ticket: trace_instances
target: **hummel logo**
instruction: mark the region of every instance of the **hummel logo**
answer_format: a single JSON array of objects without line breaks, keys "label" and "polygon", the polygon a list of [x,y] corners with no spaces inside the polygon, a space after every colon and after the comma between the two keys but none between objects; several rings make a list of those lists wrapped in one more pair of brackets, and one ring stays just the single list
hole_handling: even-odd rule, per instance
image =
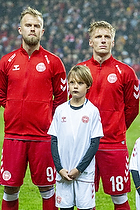
[{"label": "hummel logo", "polygon": [[13,71],[18,70],[20,70],[19,65],[14,65]]},{"label": "hummel logo", "polygon": [[139,92],[137,95],[134,91],[133,96],[137,99],[139,99]]},{"label": "hummel logo", "polygon": [[128,176],[127,179],[124,175],[124,180],[126,184],[128,180]]},{"label": "hummel logo", "polygon": [[61,90],[64,92],[66,90],[66,86],[64,86],[60,85]]},{"label": "hummel logo", "polygon": [[134,90],[139,91],[139,86],[134,85]]},{"label": "hummel logo", "polygon": [[61,123],[62,122],[66,122],[66,117],[62,117]]},{"label": "hummel logo", "polygon": [[61,77],[61,83],[64,84],[66,83],[66,79],[63,80]]},{"label": "hummel logo", "polygon": [[139,86],[134,85],[134,89],[136,92],[137,93],[134,92],[133,94],[136,99],[140,98],[139,97]]},{"label": "hummel logo", "polygon": [[61,77],[61,82],[62,84],[60,86],[61,90],[64,91],[66,90],[66,85],[65,85],[67,81],[66,82],[66,78],[63,80]]}]

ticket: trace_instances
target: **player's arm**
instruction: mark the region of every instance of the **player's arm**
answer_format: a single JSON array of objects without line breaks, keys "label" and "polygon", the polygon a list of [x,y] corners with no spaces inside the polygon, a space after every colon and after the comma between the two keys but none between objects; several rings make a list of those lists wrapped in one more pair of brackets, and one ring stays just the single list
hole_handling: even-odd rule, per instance
[{"label": "player's arm", "polygon": [[98,149],[99,145],[100,137],[95,137],[97,138],[91,138],[90,146],[89,147],[86,153],[81,161],[76,168],[82,173],[87,167],[90,163],[92,159],[96,153]]},{"label": "player's arm", "polygon": [[139,112],[139,87],[138,80],[136,76],[133,72],[134,71],[130,71],[128,75],[127,81],[125,82],[124,89],[124,98],[125,108],[124,107],[125,114],[125,118],[126,124],[127,130],[131,124],[138,114]]},{"label": "player's arm", "polygon": [[67,101],[67,86],[66,73],[65,68],[62,62],[59,58],[55,58],[57,59],[55,60],[53,65],[54,73],[52,80],[53,93],[54,97],[53,104],[53,115],[54,113],[54,112],[57,106]]},{"label": "player's arm", "polygon": [[7,95],[7,85],[8,81],[7,83],[8,78],[7,80],[7,75],[5,73],[2,69],[2,65],[0,62],[0,106],[1,106],[5,107],[6,103]]},{"label": "player's arm", "polygon": [[135,185],[135,187],[139,195],[140,195],[140,179],[139,172],[136,170],[130,170],[132,175],[133,180]]}]

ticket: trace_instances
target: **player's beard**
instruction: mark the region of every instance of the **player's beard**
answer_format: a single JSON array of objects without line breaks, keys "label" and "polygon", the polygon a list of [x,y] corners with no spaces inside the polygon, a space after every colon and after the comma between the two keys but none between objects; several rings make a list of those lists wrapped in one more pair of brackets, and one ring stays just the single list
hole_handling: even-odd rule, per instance
[{"label": "player's beard", "polygon": [[38,37],[23,37],[24,42],[28,45],[31,46],[36,46],[40,40]]}]

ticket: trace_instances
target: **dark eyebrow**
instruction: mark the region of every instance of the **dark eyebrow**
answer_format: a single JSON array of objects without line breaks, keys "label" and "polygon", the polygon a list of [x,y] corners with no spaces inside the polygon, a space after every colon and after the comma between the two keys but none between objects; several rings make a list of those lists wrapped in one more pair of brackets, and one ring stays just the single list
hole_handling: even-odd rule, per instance
[{"label": "dark eyebrow", "polygon": [[42,26],[39,24],[37,24],[25,23],[25,26],[30,26],[34,25],[34,27],[40,28]]}]

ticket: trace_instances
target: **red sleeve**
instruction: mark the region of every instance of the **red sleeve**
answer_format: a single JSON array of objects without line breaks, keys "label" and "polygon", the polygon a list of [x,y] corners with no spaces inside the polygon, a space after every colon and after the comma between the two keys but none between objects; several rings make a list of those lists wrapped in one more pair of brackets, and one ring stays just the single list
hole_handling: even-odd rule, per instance
[{"label": "red sleeve", "polygon": [[53,115],[54,113],[54,112],[57,106],[67,101],[67,86],[66,73],[65,68],[61,60],[57,57],[54,63],[53,67],[54,71],[54,75],[52,79],[53,93],[54,97],[53,104]]},{"label": "red sleeve", "polygon": [[124,90],[124,94],[125,108],[125,118],[126,124],[127,130],[131,124],[138,114],[139,112],[139,87],[138,80],[134,72],[130,67],[128,70],[127,68],[127,73]]},{"label": "red sleeve", "polygon": [[4,61],[3,63],[1,59],[0,64],[0,106],[1,106],[5,107],[6,103],[7,93],[7,76],[5,72],[4,71]]}]

